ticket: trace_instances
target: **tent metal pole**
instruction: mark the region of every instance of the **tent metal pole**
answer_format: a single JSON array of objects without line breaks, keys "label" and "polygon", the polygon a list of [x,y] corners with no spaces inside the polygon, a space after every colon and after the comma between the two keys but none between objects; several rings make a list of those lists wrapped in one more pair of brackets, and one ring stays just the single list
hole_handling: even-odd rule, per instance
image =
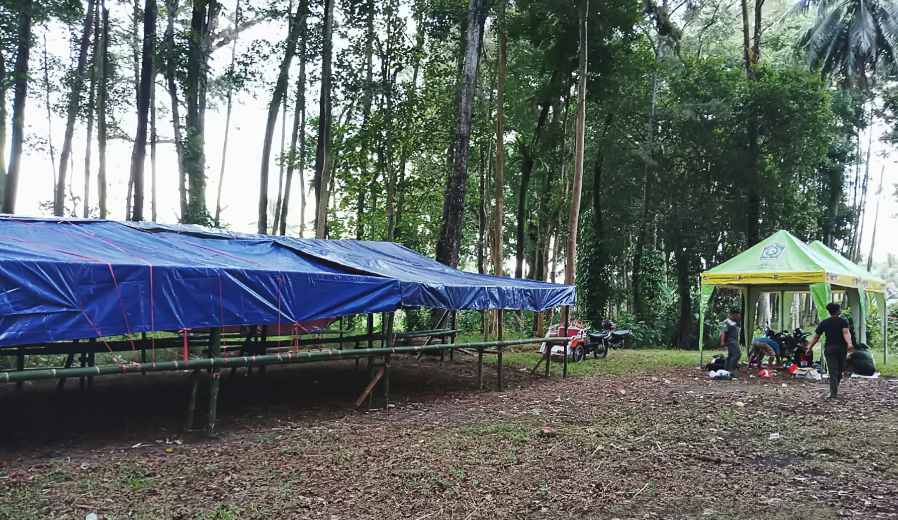
[{"label": "tent metal pole", "polygon": [[[213,434],[217,416],[217,410],[218,394],[220,386],[220,379],[221,371],[220,367],[212,366],[212,376],[209,382],[208,411],[206,427],[206,434],[211,435]],[[210,332],[209,359],[219,358],[221,353],[221,328],[213,328]]]},{"label": "tent metal pole", "polygon": [[504,342],[504,309],[497,309],[496,314],[498,321],[497,338],[500,343],[497,349],[497,388],[500,393],[503,389],[504,379],[503,356],[503,352],[504,348],[501,342]]}]

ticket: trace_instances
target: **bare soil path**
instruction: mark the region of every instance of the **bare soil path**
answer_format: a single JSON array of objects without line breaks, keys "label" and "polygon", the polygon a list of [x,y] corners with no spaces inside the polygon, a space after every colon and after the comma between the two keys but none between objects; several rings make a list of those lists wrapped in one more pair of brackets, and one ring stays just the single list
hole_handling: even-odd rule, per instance
[{"label": "bare soil path", "polygon": [[[838,403],[824,401],[825,387],[819,383],[749,378],[728,382],[712,381],[689,365],[651,373],[636,367],[627,374],[594,373],[561,380],[556,369],[551,380],[531,377],[518,366],[507,370],[509,388],[503,392],[474,390],[474,359],[461,356],[441,367],[435,359],[394,361],[393,386],[394,409],[355,412],[349,404],[365,384],[352,362],[269,369],[265,377],[224,377],[220,402],[220,437],[213,440],[182,432],[189,378],[184,374],[98,378],[95,388],[82,394],[74,381],[59,395],[52,384],[34,384],[18,395],[10,386],[0,388],[0,520],[51,518],[82,519],[91,511],[103,519],[552,519],[575,518],[627,519],[898,518],[898,381],[849,380]],[[487,370],[486,388],[494,388],[494,370]]]}]

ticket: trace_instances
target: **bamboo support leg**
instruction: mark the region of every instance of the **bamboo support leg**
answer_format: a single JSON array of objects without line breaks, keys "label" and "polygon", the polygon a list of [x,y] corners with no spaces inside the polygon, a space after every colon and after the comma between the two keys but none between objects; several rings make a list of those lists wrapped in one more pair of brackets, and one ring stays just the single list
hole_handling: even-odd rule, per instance
[{"label": "bamboo support leg", "polygon": [[[206,435],[213,435],[217,417],[217,408],[218,394],[220,386],[220,368],[215,367],[212,371],[212,376],[209,382],[209,392],[208,411],[206,427]],[[221,328],[214,328],[210,331],[209,352],[209,357],[215,358],[220,357],[220,350]]]},{"label": "bamboo support leg", "polygon": [[201,378],[201,373],[199,370],[195,370],[192,375],[192,386],[188,402],[186,422],[185,423],[185,427],[186,431],[191,431],[193,428],[197,398],[198,396]]},{"label": "bamboo support leg", "polygon": [[[95,367],[95,352],[91,351],[88,356],[88,367]],[[88,387],[89,389],[93,388],[94,380],[94,376],[88,376],[87,381]]]},{"label": "bamboo support leg", "polygon": [[[25,367],[25,358],[24,354],[19,354],[16,359],[16,367],[17,371],[24,371]],[[16,387],[16,391],[21,391],[23,388],[24,382],[17,382]]]},{"label": "bamboo support leg", "polygon": [[482,347],[478,347],[478,360],[477,375],[478,389],[481,390],[483,389],[483,358],[484,352]]},{"label": "bamboo support leg", "polygon": [[[147,361],[147,352],[145,348],[141,348],[141,363],[146,365]],[[141,333],[141,338],[144,343],[142,344],[145,344],[146,339],[147,341],[147,336],[146,332],[142,332],[144,333]],[[145,371],[141,372],[145,375],[147,375]]]},{"label": "bamboo support leg", "polygon": [[381,369],[371,380],[361,395],[354,404],[355,407],[358,407],[365,401],[366,397],[369,401],[369,408],[370,410],[371,395],[374,388],[383,376],[385,372],[385,368],[381,368]]},{"label": "bamboo support leg", "polygon": [[[385,332],[383,346],[387,348],[395,348],[394,337],[395,313],[389,313],[385,318],[385,322],[383,328]],[[383,392],[384,400],[384,408],[389,410],[389,404],[391,361],[391,354],[385,354],[384,363]]]},{"label": "bamboo support leg", "polygon": [[390,388],[391,356],[390,354],[386,354],[384,358],[383,377],[383,387],[384,409],[389,409]]},{"label": "bamboo support leg", "polygon": [[[269,328],[267,325],[262,327],[262,335],[261,340],[264,344],[268,340],[269,334]],[[265,373],[265,367],[261,365],[258,369],[258,374],[261,378]],[[266,347],[262,346],[258,350],[257,354],[262,355],[266,354]],[[249,367],[247,375],[249,378],[252,374],[252,367]],[[277,332],[278,337],[280,334],[280,329]]]},{"label": "bamboo support leg", "polygon": [[[568,326],[570,315],[570,306],[565,306],[563,310],[563,315],[564,325],[563,329],[564,337],[568,337]],[[564,353],[563,370],[563,379],[567,378],[568,368],[568,353],[566,348]]]},{"label": "bamboo support leg", "polygon": [[[80,367],[84,369],[87,365],[87,353],[83,352],[79,355]],[[84,391],[86,387],[86,378],[82,375],[79,379],[79,390]]]},{"label": "bamboo support leg", "polygon": [[[498,347],[497,360],[497,388],[500,393],[503,389],[504,383],[503,351],[504,347],[500,344]],[[499,342],[504,341],[504,315],[503,310],[497,310],[497,323],[498,321],[497,338]]]},{"label": "bamboo support leg", "polygon": [[[71,367],[74,361],[75,353],[69,353],[66,360],[64,367],[67,369]],[[57,388],[56,389],[58,393],[62,391],[66,381],[66,378],[60,378],[57,384]]]}]

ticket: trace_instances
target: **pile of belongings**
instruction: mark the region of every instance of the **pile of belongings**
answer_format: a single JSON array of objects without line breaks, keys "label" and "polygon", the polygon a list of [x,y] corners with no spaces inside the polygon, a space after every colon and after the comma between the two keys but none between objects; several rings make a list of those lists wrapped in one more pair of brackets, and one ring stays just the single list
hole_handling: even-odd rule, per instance
[{"label": "pile of belongings", "polygon": [[719,355],[714,355],[711,361],[705,365],[702,369],[710,372],[721,370],[725,368],[726,357],[721,354],[717,354]]},{"label": "pile of belongings", "polygon": [[726,370],[722,369],[720,370],[714,370],[709,373],[710,378],[714,380],[732,380],[732,374]]},{"label": "pile of belongings", "polygon": [[817,368],[800,368],[797,364],[793,364],[787,367],[790,374],[799,379],[803,379],[814,380],[818,381],[822,380],[822,376]]}]

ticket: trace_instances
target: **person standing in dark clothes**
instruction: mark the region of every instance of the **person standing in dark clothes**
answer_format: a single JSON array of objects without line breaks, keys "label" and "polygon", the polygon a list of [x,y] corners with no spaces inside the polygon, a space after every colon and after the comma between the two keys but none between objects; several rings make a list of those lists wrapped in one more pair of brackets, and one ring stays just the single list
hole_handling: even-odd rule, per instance
[{"label": "person standing in dark clothes", "polygon": [[848,351],[853,349],[850,326],[847,320],[841,317],[841,307],[838,303],[832,302],[825,306],[830,316],[820,322],[815,332],[815,336],[809,346],[809,350],[814,348],[822,334],[825,338],[824,345],[824,355],[829,369],[830,399],[837,399],[838,388],[847,362]]},{"label": "person standing in dark clothes", "polygon": [[725,320],[721,326],[721,350],[726,349],[728,352],[725,368],[734,376],[738,375],[739,366],[739,362],[741,358],[741,350],[739,344],[741,325],[740,327],[741,311],[737,310],[732,310],[727,320]]}]

